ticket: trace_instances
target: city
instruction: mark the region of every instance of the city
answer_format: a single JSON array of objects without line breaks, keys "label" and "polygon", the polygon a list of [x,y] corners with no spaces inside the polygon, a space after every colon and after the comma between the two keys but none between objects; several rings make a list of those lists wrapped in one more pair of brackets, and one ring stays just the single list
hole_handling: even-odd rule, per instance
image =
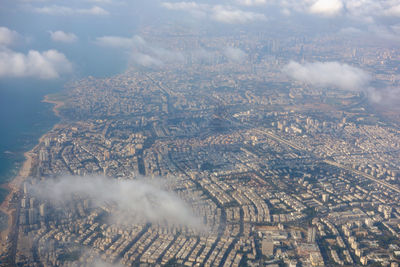
[{"label": "city", "polygon": [[[237,39],[226,36],[195,38],[176,34],[166,38],[153,32],[142,32],[146,40],[158,35],[167,47],[182,51],[189,45],[193,50],[185,61],[154,69],[133,68],[109,78],[90,77],[70,83],[61,94],[47,96],[50,101],[64,103],[56,108],[62,121],[41,138],[40,142],[30,153],[32,160],[30,174],[13,194],[8,203],[8,209],[13,210],[13,225],[7,236],[1,266],[14,262],[18,266],[96,266],[98,260],[118,266],[398,266],[400,261],[400,131],[397,117],[377,104],[372,104],[366,92],[324,87],[316,88],[290,78],[281,71],[291,61],[328,61],[338,59],[379,73],[373,78],[378,83],[393,86],[400,85],[398,66],[390,62],[400,62],[400,51],[393,49],[366,47],[343,49],[342,40],[323,38],[311,41],[299,38],[276,40],[265,35],[256,36],[244,33]],[[118,215],[119,201],[98,203],[83,194],[73,193],[74,199],[63,206],[34,194],[35,185],[69,175],[87,179],[139,180],[162,181],[161,189],[175,195],[188,206],[192,214],[202,225],[176,223],[162,217],[154,219],[122,219]],[[233,60],[217,49],[227,43],[241,48],[246,54],[246,64]],[[207,44],[208,55],[198,56],[196,44]]]}]

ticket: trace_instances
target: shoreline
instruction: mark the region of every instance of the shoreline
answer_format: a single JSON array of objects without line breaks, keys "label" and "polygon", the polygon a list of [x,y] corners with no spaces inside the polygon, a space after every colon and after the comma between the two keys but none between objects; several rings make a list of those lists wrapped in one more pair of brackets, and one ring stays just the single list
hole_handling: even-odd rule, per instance
[{"label": "shoreline", "polygon": [[3,251],[7,245],[5,241],[9,235],[13,227],[16,222],[16,207],[11,208],[9,205],[11,202],[13,196],[19,192],[22,184],[25,180],[30,175],[33,163],[33,158],[34,154],[33,151],[36,147],[31,150],[24,153],[25,160],[16,177],[7,183],[2,185],[3,189],[4,188],[10,191],[0,206],[0,211],[8,215],[8,226],[4,230],[0,232],[0,251]]},{"label": "shoreline", "polygon": [[[5,183],[0,185],[3,188],[9,191],[7,195],[4,199],[0,204],[0,212],[5,213],[8,217],[7,227],[4,230],[0,231],[0,254],[4,252],[7,248],[7,238],[10,234],[16,225],[17,221],[16,207],[11,207],[12,197],[19,192],[24,181],[31,175],[31,171],[34,163],[34,159],[35,153],[33,152],[37,147],[41,143],[48,132],[45,132],[39,139],[35,146],[30,150],[24,153],[25,160],[19,170],[18,174],[14,178],[9,181]],[[50,100],[46,94],[41,102],[53,104],[52,112],[58,117],[61,118],[60,114],[58,109],[64,105],[64,102],[60,101]],[[57,123],[51,128],[54,129],[58,127],[59,123]]]},{"label": "shoreline", "polygon": [[47,103],[55,105],[54,106],[52,110],[55,115],[60,118],[61,118],[59,111],[59,108],[63,106],[64,106],[65,103],[62,101],[55,100],[51,100],[49,99],[49,95],[45,95],[43,100],[40,102]]}]

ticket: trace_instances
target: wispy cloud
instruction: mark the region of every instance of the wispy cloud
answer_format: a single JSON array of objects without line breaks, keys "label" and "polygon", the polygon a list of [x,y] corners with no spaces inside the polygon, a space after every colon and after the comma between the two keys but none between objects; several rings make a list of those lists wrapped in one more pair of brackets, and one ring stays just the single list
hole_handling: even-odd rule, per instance
[{"label": "wispy cloud", "polygon": [[243,24],[252,22],[257,21],[262,21],[266,20],[266,16],[264,14],[246,11],[241,10],[237,8],[230,7],[219,5],[212,7],[211,12],[211,18],[216,21],[229,24]]},{"label": "wispy cloud", "polygon": [[365,40],[372,39],[375,41],[378,40],[382,40],[388,43],[390,42],[394,44],[399,44],[400,40],[400,24],[397,24],[389,26],[372,24],[365,29],[361,29],[352,27],[343,28],[337,33],[344,36],[352,37],[351,38],[357,37],[360,38],[364,38]]},{"label": "wispy cloud", "polygon": [[123,48],[127,49],[128,48],[132,48],[136,46],[142,46],[146,44],[146,43],[142,37],[136,35],[132,37],[111,36],[104,36],[96,38],[96,39],[95,43],[101,46],[117,48]]},{"label": "wispy cloud", "polygon": [[170,225],[176,225],[187,226],[200,229],[203,225],[193,214],[188,206],[176,195],[172,192],[163,189],[161,180],[156,182],[150,183],[145,180],[121,180],[100,176],[66,176],[53,179],[48,179],[31,187],[31,191],[37,198],[45,201],[49,201],[55,206],[60,207],[74,200],[74,196],[90,199],[93,207],[113,206],[111,217],[117,222],[144,222],[144,221],[157,223],[164,222]]},{"label": "wispy cloud", "polygon": [[57,42],[72,43],[77,41],[78,39],[78,38],[75,34],[71,33],[67,33],[62,31],[56,31],[54,32],[50,31],[50,36],[52,40]]},{"label": "wispy cloud", "polygon": [[94,3],[103,4],[109,4],[114,2],[111,0],[87,0],[85,1]]},{"label": "wispy cloud", "polygon": [[267,4],[267,0],[238,0],[236,1],[239,5],[250,6],[261,6]]},{"label": "wispy cloud", "polygon": [[171,10],[176,10],[189,12],[193,17],[198,18],[208,18],[218,22],[229,24],[242,24],[262,20],[267,20],[264,14],[253,12],[248,11],[244,11],[236,7],[223,5],[217,5],[199,4],[195,2],[163,2],[162,5],[165,8]]},{"label": "wispy cloud", "polygon": [[394,109],[399,110],[400,108],[398,104],[400,100],[400,89],[397,87],[389,87],[377,89],[378,88],[368,87],[365,91],[369,98],[372,102],[377,104],[384,105],[386,109],[387,107],[394,108]]},{"label": "wispy cloud", "polygon": [[130,59],[132,64],[147,67],[158,67],[162,66],[166,63],[184,62],[184,55],[180,52],[165,48],[149,43],[141,37],[137,35],[134,36],[129,38],[128,37],[114,36],[105,36],[96,38],[95,43],[101,46],[109,47],[113,48],[122,49],[130,54]]},{"label": "wispy cloud", "polygon": [[396,4],[398,5],[394,5],[387,8],[384,12],[385,15],[391,16],[400,17],[400,4]]},{"label": "wispy cloud", "polygon": [[37,13],[52,15],[65,15],[63,16],[70,15],[99,15],[103,16],[109,14],[109,12],[101,7],[97,6],[94,6],[90,8],[74,8],[66,6],[63,6],[54,5],[50,6],[38,7],[33,8],[33,11]]},{"label": "wispy cloud", "polygon": [[[390,0],[384,0],[380,1],[374,0],[301,0],[287,0],[283,1],[277,0],[271,0],[266,4],[277,6],[287,10],[306,13],[311,13],[330,16],[345,15],[350,18],[365,21],[373,17],[388,16],[400,16],[400,5],[398,1]],[[253,2],[250,0],[242,0],[246,1]]]},{"label": "wispy cloud", "polygon": [[153,56],[139,52],[134,52],[131,56],[131,63],[142,66],[147,67],[159,67],[164,65],[164,62],[157,58]]},{"label": "wispy cloud", "polygon": [[235,62],[239,63],[244,61],[247,55],[245,52],[238,48],[232,47],[228,47],[223,50],[224,55],[230,60],[234,62]]},{"label": "wispy cloud", "polygon": [[207,9],[208,5],[204,4],[200,4],[195,2],[163,2],[161,5],[166,8],[168,9],[175,10],[182,10],[187,11],[205,9],[203,10]]}]

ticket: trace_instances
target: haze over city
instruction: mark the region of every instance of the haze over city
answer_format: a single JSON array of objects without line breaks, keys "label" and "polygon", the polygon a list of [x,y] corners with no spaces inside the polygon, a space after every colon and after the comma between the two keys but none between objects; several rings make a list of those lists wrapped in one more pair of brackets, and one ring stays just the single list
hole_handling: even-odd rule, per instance
[{"label": "haze over city", "polygon": [[0,266],[398,266],[400,262],[400,68],[400,2],[395,0],[228,0],[224,1],[32,0],[1,0],[0,8]]}]

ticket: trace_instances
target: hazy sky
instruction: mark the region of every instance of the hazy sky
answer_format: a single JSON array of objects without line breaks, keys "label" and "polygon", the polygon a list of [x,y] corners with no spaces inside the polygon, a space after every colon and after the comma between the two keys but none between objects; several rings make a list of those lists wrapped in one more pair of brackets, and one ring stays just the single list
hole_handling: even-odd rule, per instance
[{"label": "hazy sky", "polygon": [[[46,80],[75,75],[79,76],[96,72],[105,73],[122,71],[126,64],[126,51],[143,43],[138,31],[148,25],[163,25],[167,22],[195,29],[200,25],[218,29],[244,29],[248,30],[273,29],[279,32],[281,27],[303,27],[311,33],[321,34],[327,32],[334,34],[360,35],[395,43],[400,42],[400,2],[396,0],[379,1],[375,0],[250,0],[212,1],[172,1],[150,0],[142,1],[120,0],[1,0],[0,8],[0,79],[25,77]],[[162,65],[166,57],[181,60],[180,55],[162,51],[163,47],[152,47],[145,53],[136,51],[135,58],[139,63],[154,65]],[[239,61],[245,56],[240,51],[226,48],[224,55],[230,55],[232,60]],[[162,59],[153,56],[162,55]]]}]

